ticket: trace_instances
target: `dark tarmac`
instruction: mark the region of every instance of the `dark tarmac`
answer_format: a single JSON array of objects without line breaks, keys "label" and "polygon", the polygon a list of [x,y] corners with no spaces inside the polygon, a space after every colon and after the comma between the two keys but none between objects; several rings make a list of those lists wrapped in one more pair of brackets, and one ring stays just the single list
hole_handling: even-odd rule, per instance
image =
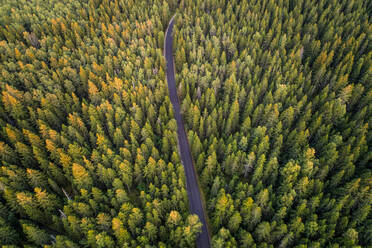
[{"label": "dark tarmac", "polygon": [[206,217],[203,207],[197,179],[196,171],[193,162],[188,141],[180,111],[180,105],[177,93],[177,89],[175,81],[174,61],[172,51],[172,45],[173,39],[172,34],[174,22],[174,16],[170,22],[165,35],[164,54],[166,61],[166,67],[167,65],[166,74],[170,98],[174,111],[174,116],[177,122],[177,130],[179,147],[182,163],[184,167],[186,179],[186,189],[187,189],[190,207],[190,213],[198,215],[200,220],[203,225],[202,230],[196,241],[196,246],[199,248],[206,248],[210,247],[210,240],[206,222]]}]

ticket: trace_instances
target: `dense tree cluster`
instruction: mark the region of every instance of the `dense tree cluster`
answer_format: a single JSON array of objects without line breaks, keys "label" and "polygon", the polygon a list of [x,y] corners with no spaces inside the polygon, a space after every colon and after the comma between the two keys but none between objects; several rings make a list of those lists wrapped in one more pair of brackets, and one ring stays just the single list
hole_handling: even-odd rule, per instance
[{"label": "dense tree cluster", "polygon": [[372,175],[371,171],[372,53],[371,1],[355,0],[323,0],[319,1],[289,0],[259,0],[247,1],[207,0],[199,1],[185,0],[180,2],[174,35],[178,90],[193,156],[205,196],[211,229],[213,247],[363,247],[372,245]]},{"label": "dense tree cluster", "polygon": [[144,247],[148,245],[160,247],[193,246],[201,225],[197,216],[189,214],[184,175],[177,148],[176,124],[173,115],[165,79],[165,62],[162,51],[165,28],[170,18],[172,5],[162,1],[135,0],[47,1],[30,0],[8,1],[0,1],[0,213],[0,245],[31,247]]},{"label": "dense tree cluster", "polygon": [[372,57],[371,2],[363,0],[252,0],[182,0],[178,1],[140,0],[52,0],[48,1],[28,0],[0,1],[0,245],[7,247],[193,247],[201,226],[197,216],[189,214],[184,174],[177,148],[177,129],[168,95],[163,54],[164,31],[173,13],[177,13],[174,35],[174,51],[179,96],[182,102],[182,111],[195,164],[205,196],[213,247],[366,247],[372,243],[372,175],[371,171]]}]

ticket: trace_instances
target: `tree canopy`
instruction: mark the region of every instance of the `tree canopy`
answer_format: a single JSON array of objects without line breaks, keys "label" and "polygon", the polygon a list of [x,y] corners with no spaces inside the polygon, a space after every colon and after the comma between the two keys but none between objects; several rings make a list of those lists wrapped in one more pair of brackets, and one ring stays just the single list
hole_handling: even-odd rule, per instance
[{"label": "tree canopy", "polygon": [[361,0],[277,0],[205,0],[201,1],[185,0],[71,0],[57,1],[20,0],[14,1],[0,0],[0,244],[5,247],[195,247],[195,241],[201,230],[201,223],[196,215],[190,214],[184,172],[177,145],[177,126],[168,94],[163,53],[164,33],[171,17],[176,13],[173,41],[177,87],[184,121],[192,155],[206,204],[212,247],[369,247],[372,242],[372,193],[371,152],[372,48],[371,1]]}]

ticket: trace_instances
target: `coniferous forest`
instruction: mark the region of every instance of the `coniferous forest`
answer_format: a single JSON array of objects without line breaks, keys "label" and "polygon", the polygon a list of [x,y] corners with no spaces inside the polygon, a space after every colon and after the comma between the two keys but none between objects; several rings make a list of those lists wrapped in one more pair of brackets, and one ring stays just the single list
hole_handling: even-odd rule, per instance
[{"label": "coniferous forest", "polygon": [[184,168],[179,153],[176,123],[166,81],[166,62],[163,55],[165,31],[171,18],[176,14],[173,41],[177,88],[184,122],[208,220],[208,226],[212,247],[302,248],[333,247],[372,247],[372,2],[367,0],[113,0],[0,0],[0,246],[5,247],[107,248],[116,247],[194,247],[202,226],[197,215],[190,213]]}]

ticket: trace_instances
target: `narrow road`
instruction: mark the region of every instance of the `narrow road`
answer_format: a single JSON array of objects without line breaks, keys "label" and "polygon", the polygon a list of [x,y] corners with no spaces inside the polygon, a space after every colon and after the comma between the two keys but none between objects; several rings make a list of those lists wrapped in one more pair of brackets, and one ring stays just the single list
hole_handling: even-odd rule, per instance
[{"label": "narrow road", "polygon": [[210,240],[206,222],[206,216],[202,204],[201,197],[198,185],[197,177],[192,158],[189,145],[180,111],[180,107],[175,80],[174,61],[172,51],[172,44],[173,40],[172,36],[174,16],[173,16],[165,33],[164,54],[166,61],[166,72],[170,99],[173,106],[175,119],[176,119],[178,128],[177,130],[179,147],[182,163],[184,167],[186,179],[186,189],[187,189],[191,213],[198,215],[200,220],[203,225],[201,234],[197,237],[196,244],[197,248],[206,248],[210,247]]}]

